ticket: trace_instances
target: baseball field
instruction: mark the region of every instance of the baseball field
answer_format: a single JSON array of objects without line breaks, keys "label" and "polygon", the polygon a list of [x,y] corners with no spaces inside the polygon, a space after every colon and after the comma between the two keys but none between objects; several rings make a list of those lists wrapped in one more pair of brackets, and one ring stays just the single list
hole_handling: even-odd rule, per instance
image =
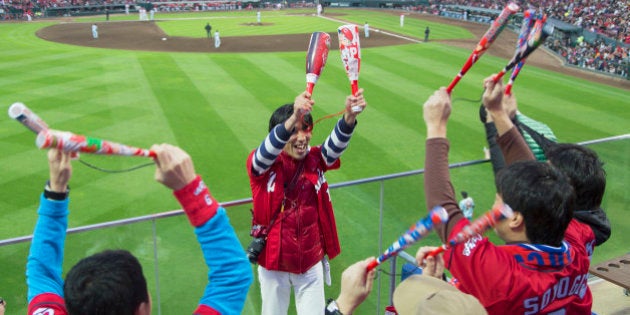
[{"label": "baseball field", "polygon": [[[104,16],[0,24],[0,107],[7,109],[13,102],[22,102],[54,128],[146,148],[155,143],[172,143],[188,151],[216,199],[223,202],[251,197],[244,159],[266,136],[269,116],[276,107],[290,102],[305,89],[305,56],[310,33],[321,30],[336,38],[336,27],[346,23],[371,24],[371,38],[361,37],[362,59],[359,86],[365,89],[368,108],[362,113],[352,142],[342,158],[342,169],[326,174],[329,184],[423,169],[425,132],[421,106],[433,91],[450,83],[488,26],[411,13],[400,28],[398,12],[350,9],[327,9],[324,17],[313,16],[314,9],[262,11],[262,24],[256,23],[256,11],[156,14],[156,21],[137,21],[137,15],[114,15],[106,22]],[[541,49],[532,55],[513,88],[522,112],[549,125],[561,142],[580,142],[630,133],[630,81],[562,67],[560,60]],[[191,228],[183,215],[67,236],[64,273],[82,257],[110,248],[128,249],[140,258],[152,293],[155,314],[191,314],[206,283],[206,269]],[[331,262],[333,285],[325,290],[328,297],[337,297],[342,269],[360,259],[377,255],[425,213],[421,175],[331,190],[343,253]],[[153,179],[153,166],[124,171],[151,161],[143,158],[82,155],[73,165],[69,226],[75,227],[163,212],[179,208],[169,191]],[[35,135],[6,115],[0,115],[0,219],[0,240],[32,234],[39,196],[49,175],[45,152],[35,146]],[[513,53],[516,34],[506,30],[453,91],[453,109],[449,125],[450,163],[482,159],[486,136],[478,117],[483,78],[500,71]],[[593,264],[628,253],[626,231],[630,230],[626,206],[630,201],[627,185],[630,180],[630,140],[591,145],[605,162],[608,181],[604,204],[614,231],[609,241],[594,251]],[[9,314],[26,314],[25,265],[29,242],[0,247],[0,295],[8,302]],[[334,45],[313,94],[315,119],[340,111],[351,88]],[[477,216],[492,205],[494,190],[491,166],[487,163],[452,170],[455,191],[465,190],[475,199]],[[374,291],[355,314],[380,313],[388,303],[389,265],[384,264]],[[228,208],[228,213],[244,248],[249,244],[250,205]],[[315,127],[311,145],[317,145],[329,134],[337,118],[320,121]],[[260,287],[253,283],[243,314],[260,313]],[[221,47],[215,48],[203,29],[207,22],[222,35]],[[413,254],[419,245],[440,245],[433,235],[408,249]],[[99,27],[99,40],[93,39],[89,28],[95,22]],[[422,42],[427,25],[431,30],[429,42]],[[85,166],[81,160],[109,172]]]}]

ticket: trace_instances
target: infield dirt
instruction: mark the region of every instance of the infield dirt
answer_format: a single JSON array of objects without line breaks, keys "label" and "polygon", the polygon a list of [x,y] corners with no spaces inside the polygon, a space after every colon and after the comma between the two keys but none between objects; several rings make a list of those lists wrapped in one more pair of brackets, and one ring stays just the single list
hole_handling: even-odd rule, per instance
[{"label": "infield dirt", "polygon": [[[99,32],[99,39],[92,39],[90,23],[60,23],[39,30],[36,35],[46,40],[75,45],[116,49],[171,52],[202,52],[209,53],[256,52],[305,51],[310,34],[296,34],[278,35],[222,37],[220,47],[215,49],[212,38],[169,37],[152,21],[133,21],[115,22],[98,22]],[[554,54],[541,48],[528,58],[527,64],[592,81],[630,90],[630,80],[627,80],[576,68],[564,66],[562,60]],[[468,29],[474,34],[476,39],[450,40],[439,40],[438,42],[453,46],[472,50],[488,28],[489,25],[444,18],[432,15],[413,13],[407,17],[458,26]],[[361,38],[361,46],[365,48],[392,45],[402,45],[422,40],[423,30],[417,38],[408,39],[373,30],[368,39]],[[517,34],[505,30],[486,53],[507,59],[513,56]],[[331,47],[338,47],[336,36],[331,36]],[[334,18],[343,21],[343,14],[334,14]],[[251,27],[265,27],[264,24]]]}]

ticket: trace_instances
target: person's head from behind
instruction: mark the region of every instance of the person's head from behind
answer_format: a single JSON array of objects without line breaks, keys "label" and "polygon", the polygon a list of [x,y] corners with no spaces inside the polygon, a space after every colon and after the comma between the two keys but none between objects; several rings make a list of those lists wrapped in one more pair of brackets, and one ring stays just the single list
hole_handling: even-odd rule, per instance
[{"label": "person's head from behind", "polygon": [[[289,140],[283,150],[292,157],[299,160],[303,159],[308,152],[308,149],[312,134],[313,119],[310,113],[303,115],[298,121]],[[292,116],[294,111],[293,104],[285,104],[275,110],[269,120],[269,132],[277,125],[285,122],[288,118]]]},{"label": "person's head from behind", "polygon": [[603,167],[604,163],[599,158],[596,152],[586,147],[576,144],[565,143],[552,145],[544,152],[549,162],[568,176],[574,188],[576,196],[575,210],[590,210],[598,208],[601,204],[605,190],[606,184],[606,173]]},{"label": "person's head from behind", "polygon": [[67,274],[64,285],[64,293],[66,306],[70,315],[90,314],[95,315],[138,315],[151,314],[151,305],[146,282],[141,266],[137,258],[127,251],[123,250],[108,250],[85,258],[78,262]]},{"label": "person's head from behind", "polygon": [[527,242],[535,244],[544,244],[554,246],[560,246],[569,223],[572,218],[575,199],[574,191],[567,176],[550,164],[536,161],[521,161],[513,164],[503,169],[497,174],[496,181],[497,191],[503,202],[509,205],[514,211],[514,217],[498,223],[495,229],[500,237],[507,242]]},{"label": "person's head from behind", "polygon": [[463,199],[464,197],[464,199],[468,197],[468,193],[465,191],[461,191],[461,195]]}]

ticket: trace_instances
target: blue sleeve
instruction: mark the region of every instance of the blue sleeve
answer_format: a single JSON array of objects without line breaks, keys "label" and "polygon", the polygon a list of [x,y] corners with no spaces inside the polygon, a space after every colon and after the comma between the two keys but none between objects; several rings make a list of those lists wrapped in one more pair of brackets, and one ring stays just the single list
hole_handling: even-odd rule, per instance
[{"label": "blue sleeve", "polygon": [[40,198],[40,206],[38,210],[38,219],[35,228],[27,262],[26,273],[28,290],[27,297],[29,302],[38,295],[44,293],[53,293],[63,297],[63,280],[61,276],[64,251],[64,246],[66,235],[69,198],[62,201],[47,200],[42,194]]},{"label": "blue sleeve", "polygon": [[231,314],[241,314],[253,277],[251,266],[241,245],[230,223],[224,208],[219,208],[215,216],[201,226],[194,228],[203,253],[204,259],[209,269],[208,276],[208,284],[201,299],[200,304],[209,306],[224,315]]}]

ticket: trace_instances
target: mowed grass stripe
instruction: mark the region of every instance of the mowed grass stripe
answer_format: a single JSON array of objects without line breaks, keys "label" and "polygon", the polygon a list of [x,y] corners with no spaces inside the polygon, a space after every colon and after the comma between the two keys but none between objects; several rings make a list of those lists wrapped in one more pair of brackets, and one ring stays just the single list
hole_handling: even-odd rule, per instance
[{"label": "mowed grass stripe", "polygon": [[[24,95],[18,100],[28,104],[37,99],[54,99],[59,96],[63,98],[74,98],[85,99],[82,90],[92,88],[88,97],[95,98],[107,94],[111,91],[117,92],[125,89],[126,84],[120,83],[122,78],[129,75],[128,70],[118,69],[103,76],[103,69],[115,68],[113,59],[101,61],[101,63],[94,63],[93,59],[99,59],[100,55],[91,55],[84,60],[75,58],[65,59],[56,59],[54,63],[59,62],[59,66],[52,66],[46,62],[36,67],[41,70],[32,70],[11,76],[15,78],[11,83],[1,85],[0,90],[16,95]],[[72,64],[76,62],[78,66],[69,68],[68,64]],[[128,64],[126,59],[117,61]]]},{"label": "mowed grass stripe", "polygon": [[[259,145],[267,131],[268,118],[271,114],[270,106],[277,106],[293,100],[294,94],[289,92],[287,86],[281,86],[280,82],[288,82],[282,77],[277,77],[271,73],[267,73],[270,78],[276,78],[278,86],[271,85],[265,80],[244,84],[240,81],[241,75],[227,72],[224,58],[215,58],[214,56],[202,55],[175,59],[179,66],[186,69],[188,75],[198,79],[193,82],[197,88],[212,105],[218,115],[227,121],[234,121],[230,126],[234,133],[239,135],[237,140],[243,147],[252,149]],[[261,56],[253,55],[242,55],[238,62],[243,62],[247,65],[245,69],[264,72],[261,66],[274,64],[269,69],[287,69],[283,74],[290,73],[293,66],[284,59],[272,54]],[[260,98],[266,94],[262,91],[270,91],[269,96],[276,93],[282,101],[273,102]],[[249,151],[243,155],[243,160]],[[224,64],[222,68],[219,64]]]},{"label": "mowed grass stripe", "polygon": [[95,66],[94,60],[99,56],[90,54],[81,48],[77,49],[83,53],[71,52],[53,52],[40,57],[41,52],[37,53],[32,53],[15,57],[5,62],[0,63],[0,69],[3,73],[7,72],[14,76],[24,75],[32,72],[43,73],[51,73],[57,70],[64,71],[70,71],[68,65],[76,62],[80,64],[82,60],[89,60],[90,62],[85,64],[87,68]]},{"label": "mowed grass stripe", "polygon": [[25,55],[40,56],[45,55],[51,47],[59,45],[54,43],[49,42],[38,39],[35,33],[39,29],[46,26],[52,25],[57,23],[44,22],[40,23],[25,23],[2,23],[2,39],[3,57],[20,56],[20,52]]},{"label": "mowed grass stripe", "polygon": [[[560,98],[551,97],[547,94],[541,94],[536,90],[523,92],[519,95],[526,95],[545,99],[545,101],[531,103],[521,107],[523,112],[530,117],[544,122],[552,128],[560,141],[565,142],[577,142],[600,137],[605,137],[618,134],[614,132],[611,128],[607,128],[605,122],[623,121],[627,119],[608,114],[604,111],[599,111],[592,108],[583,108],[577,103]],[[614,123],[610,124],[619,126]]]},{"label": "mowed grass stripe", "polygon": [[[214,178],[232,178],[237,174],[233,156],[233,152],[244,152],[244,148],[238,142],[238,135],[231,131],[229,125],[218,115],[212,103],[208,103],[202,94],[191,81],[183,69],[179,68],[171,56],[147,56],[140,59],[147,79],[152,88],[158,102],[162,108],[165,117],[169,120],[170,128],[176,139],[176,143],[184,148],[195,159],[204,160],[211,157],[212,163],[198,165],[197,172],[201,174],[212,174]],[[227,191],[234,186],[225,183],[224,189]],[[216,193],[215,197],[222,198],[222,193]],[[226,167],[216,168],[216,165],[223,165]],[[212,170],[207,166],[215,166]]]},{"label": "mowed grass stripe", "polygon": [[[628,122],[622,113],[609,110],[617,107],[605,105],[609,104],[630,105],[630,102],[610,95],[607,89],[598,90],[594,89],[574,89],[556,81],[537,80],[537,73],[533,73],[520,79],[514,89],[516,97],[523,112],[527,115],[545,122],[553,128],[557,136],[566,141],[573,142],[586,140],[595,137],[603,137],[624,133],[623,128],[619,128]],[[576,83],[580,84],[580,79],[575,78]],[[611,89],[612,95],[616,94],[615,90]],[[532,72],[537,72],[537,69],[532,69]],[[548,91],[555,91],[558,93],[552,93]]]}]

